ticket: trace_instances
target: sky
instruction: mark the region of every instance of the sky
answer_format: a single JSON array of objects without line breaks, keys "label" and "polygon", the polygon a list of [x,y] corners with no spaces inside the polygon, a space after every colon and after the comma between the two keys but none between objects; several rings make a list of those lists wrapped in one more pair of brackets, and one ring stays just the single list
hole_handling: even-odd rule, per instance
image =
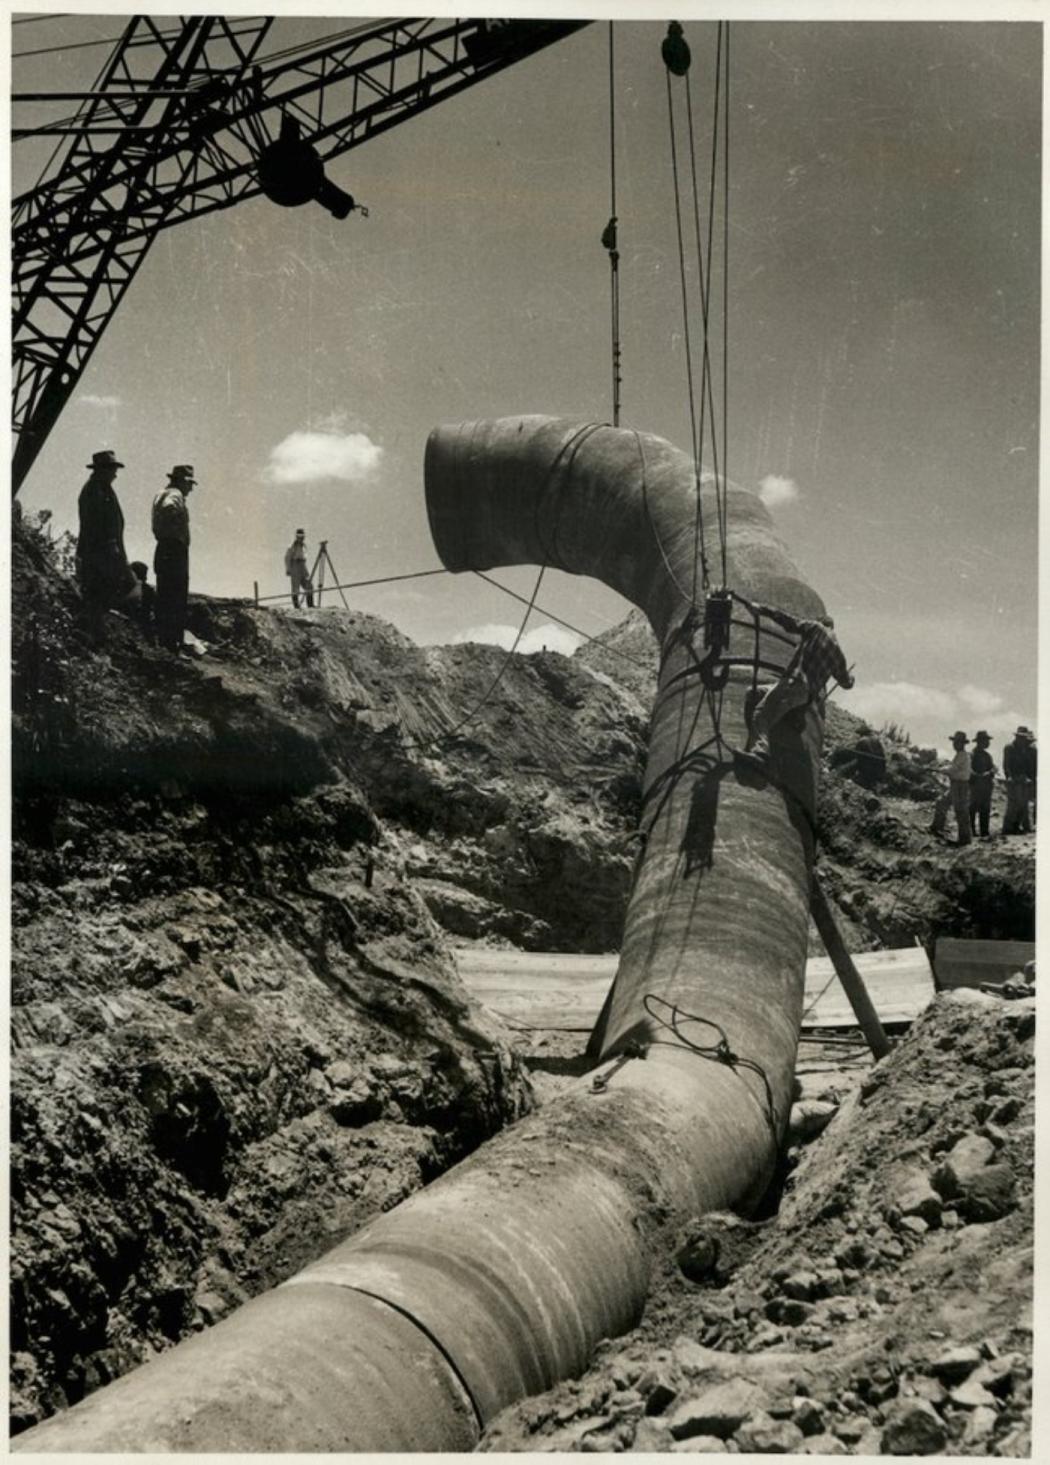
[{"label": "sky", "polygon": [[[1041,30],[1036,23],[736,21],[731,28],[730,113],[728,475],[763,495],[802,573],[827,602],[858,683],[841,704],[944,749],[956,727],[1003,736],[1036,719],[1037,517],[1040,316]],[[285,592],[282,553],[300,524],[312,550],[323,537],[343,582],[436,568],[423,499],[422,454],[429,429],[444,422],[528,412],[610,421],[609,263],[599,240],[609,214],[608,26],[602,21],[329,164],[329,175],[370,210],[340,223],[314,204],[290,211],[258,199],[166,231],[153,246],[21,493],[25,512],[51,508],[57,528],[75,528],[77,497],[92,450],[112,446],[127,465],[118,481],[131,558],[152,559],[148,506],[173,463],[192,462],[201,484],[193,496],[192,588],[221,596]],[[615,87],[623,365],[622,423],[689,445],[689,418],[660,23],[617,23]],[[434,577],[351,592],[353,607],[384,617],[419,642],[514,639],[524,608],[470,575]],[[627,604],[600,583],[547,572],[539,603],[593,635],[621,619]],[[15,90],[90,85],[106,50],[86,48],[12,60]],[[716,26],[687,19],[700,166],[708,168]],[[13,51],[117,35],[117,17],[85,14],[15,27]],[[280,18],[266,51],[336,28],[328,21]],[[14,191],[32,187],[45,155],[37,141],[14,146]],[[570,650],[575,640],[537,614],[521,647]],[[535,571],[503,570],[503,581],[528,597]]]}]

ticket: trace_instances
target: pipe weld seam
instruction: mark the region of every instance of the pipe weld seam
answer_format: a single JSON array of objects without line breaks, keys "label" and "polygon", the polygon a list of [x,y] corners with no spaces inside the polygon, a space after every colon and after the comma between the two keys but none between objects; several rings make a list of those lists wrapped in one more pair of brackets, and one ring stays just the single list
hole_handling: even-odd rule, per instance
[{"label": "pipe weld seam", "polygon": [[[402,1306],[379,1293],[354,1283],[337,1281],[328,1275],[322,1285],[336,1286],[360,1293],[389,1307],[416,1327],[440,1354],[463,1389],[474,1415],[479,1436],[486,1426],[484,1416],[472,1389],[454,1359],[440,1339],[418,1318]],[[288,1286],[303,1283],[317,1284],[307,1271],[289,1279],[281,1285]]]}]

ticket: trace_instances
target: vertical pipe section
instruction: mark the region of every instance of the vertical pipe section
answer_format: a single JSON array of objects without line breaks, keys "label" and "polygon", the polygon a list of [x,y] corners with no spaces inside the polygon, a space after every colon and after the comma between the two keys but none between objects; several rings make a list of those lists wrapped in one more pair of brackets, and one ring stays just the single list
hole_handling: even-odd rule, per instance
[{"label": "vertical pipe section", "polygon": [[[644,845],[626,918],[619,968],[595,1048],[607,1058],[633,1039],[666,1038],[644,1007],[649,993],[703,1020],[684,1029],[700,1045],[712,1047],[723,1033],[731,1051],[755,1066],[738,1070],[776,1129],[786,1122],[802,1002],[821,720],[813,708],[778,731],[768,778],[734,762],[732,749],[746,740],[746,705],[757,681],[750,666],[733,669],[722,692],[707,691],[698,669],[703,653],[701,629],[690,617],[698,537],[717,533],[715,485],[707,479],[701,495],[702,522],[698,527],[693,461],[664,440],[636,432],[527,416],[437,429],[428,442],[426,481],[431,529],[439,555],[451,571],[536,562],[599,578],[644,610],[661,645],[661,666],[643,788]],[[821,599],[801,580],[757,495],[728,486],[727,586],[802,617],[822,614]],[[793,649],[772,627],[756,629],[747,617],[732,628],[729,652],[783,667]]]},{"label": "vertical pipe section", "polygon": [[[768,1180],[788,1103],[802,1002],[819,721],[812,711],[778,734],[769,778],[734,762],[730,745],[743,739],[752,672],[737,668],[715,699],[697,672],[701,649],[690,601],[697,531],[692,461],[661,439],[595,425],[526,417],[435,430],[426,449],[427,504],[437,551],[453,571],[537,562],[600,578],[645,610],[662,646],[662,662],[644,790],[646,839],[627,916],[621,964],[606,1008],[599,1050],[608,1058],[638,1034],[651,1041],[647,1058],[627,1060],[598,1094],[586,1079],[301,1273],[213,1328],[13,1441],[16,1451],[463,1451],[499,1409],[585,1368],[598,1341],[631,1328],[641,1315],[658,1234],[698,1211],[752,1204]],[[729,488],[728,578],[751,597],[804,615],[820,613],[820,601],[799,579],[757,498]],[[650,992],[712,1023],[685,1026],[706,1057],[660,1029],[645,1006]],[[734,628],[730,649],[783,664],[791,648],[746,626]],[[713,1035],[720,1032],[741,1061],[716,1061]],[[712,487],[701,496],[708,529],[716,522]]]}]

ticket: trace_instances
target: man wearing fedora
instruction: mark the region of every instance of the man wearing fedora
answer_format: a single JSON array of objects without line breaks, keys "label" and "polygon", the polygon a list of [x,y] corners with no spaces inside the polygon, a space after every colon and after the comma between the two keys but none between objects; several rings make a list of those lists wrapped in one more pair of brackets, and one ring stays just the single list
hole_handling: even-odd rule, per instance
[{"label": "man wearing fedora", "polygon": [[176,654],[181,648],[186,618],[189,570],[190,525],[186,498],[196,484],[193,467],[182,463],[171,470],[167,487],[155,496],[152,509],[152,529],[157,542],[154,559],[156,582],[156,615],[157,637],[161,646]]},{"label": "man wearing fedora", "polygon": [[134,587],[134,578],[128,564],[124,543],[124,517],[114,487],[117,473],[124,465],[110,448],[94,452],[89,466],[90,474],[78,497],[79,529],[76,554],[76,572],[86,607],[97,632],[104,611],[121,603]]},{"label": "man wearing fedora", "polygon": [[1007,803],[1003,824],[1003,835],[1032,832],[1030,802],[1034,794],[1036,767],[1034,734],[1024,725],[1018,727],[1013,739],[1004,749],[1003,771],[1006,784]]},{"label": "man wearing fedora", "polygon": [[931,832],[938,835],[943,835],[949,808],[954,811],[958,831],[957,844],[961,846],[972,842],[969,812],[971,767],[971,756],[966,750],[969,739],[963,731],[956,731],[952,737],[954,755],[946,770],[948,781],[948,789],[937,801],[934,808]]},{"label": "man wearing fedora", "polygon": [[975,733],[975,747],[971,757],[970,802],[970,820],[972,833],[984,839],[989,837],[990,814],[995,772],[995,765],[988,748],[991,738],[987,731],[982,730]]},{"label": "man wearing fedora", "polygon": [[294,608],[299,608],[301,597],[305,597],[307,608],[313,608],[313,587],[308,568],[304,529],[300,528],[295,531],[295,538],[285,553],[285,571],[290,579],[292,604]]}]

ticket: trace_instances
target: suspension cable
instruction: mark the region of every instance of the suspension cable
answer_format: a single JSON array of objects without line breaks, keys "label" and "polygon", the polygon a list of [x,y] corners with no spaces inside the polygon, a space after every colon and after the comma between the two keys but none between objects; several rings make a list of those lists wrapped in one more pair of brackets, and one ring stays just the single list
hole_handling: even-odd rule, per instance
[{"label": "suspension cable", "polygon": [[[711,451],[715,477],[716,517],[720,539],[724,541],[724,528],[719,511],[718,484],[718,449],[713,392],[713,375],[710,358],[709,324],[711,277],[713,266],[713,212],[717,150],[719,102],[719,83],[721,72],[721,22],[717,32],[715,80],[714,119],[708,205],[708,224],[706,257],[708,264],[705,271],[705,252],[701,239],[699,192],[696,161],[695,130],[691,97],[691,80],[689,72],[685,73],[686,110],[692,192],[694,230],[702,326],[702,348],[699,427],[697,460],[701,470],[701,479],[708,405],[710,409]],[[697,519],[701,515],[698,484]]]},{"label": "suspension cable", "polygon": [[666,72],[666,81],[671,159],[683,318],[683,338],[685,353],[691,448],[693,458],[695,490],[697,501],[696,532],[691,603],[697,605],[697,566],[701,566],[703,587],[706,591],[709,581],[701,502],[701,477],[692,358],[684,243],[681,214],[681,194],[679,182],[671,71],[670,65]]},{"label": "suspension cable", "polygon": [[608,30],[609,155],[610,159],[610,216],[601,241],[609,256],[610,274],[611,354],[612,362],[612,426],[620,426],[621,351],[618,229],[616,179],[615,82],[614,23],[610,20]]},{"label": "suspension cable", "polygon": [[[706,251],[702,234],[695,134],[689,72],[691,56],[680,25],[672,21],[662,48],[666,71],[672,176],[674,190],[691,440],[694,463],[696,502],[692,604],[696,606],[698,578],[707,592],[711,579],[705,541],[702,496],[704,447],[709,436],[714,475],[715,503],[720,555],[721,589],[727,584],[728,495],[726,470],[728,421],[728,357],[729,59],[729,23],[719,22],[717,32],[710,169],[707,203]],[[684,77],[693,215],[693,230],[698,275],[699,311],[702,334],[699,415],[696,400],[685,250],[681,214],[682,205],[672,81],[671,76]],[[720,420],[716,408],[715,376],[711,353],[711,337],[718,172],[720,157],[722,162],[722,398]]]},{"label": "suspension cable", "polygon": [[722,583],[725,587],[727,576],[728,477],[729,343],[729,222],[730,174],[730,23],[725,21],[725,63],[723,149],[724,160],[723,181],[723,384],[722,404],[723,412],[722,437]]}]

